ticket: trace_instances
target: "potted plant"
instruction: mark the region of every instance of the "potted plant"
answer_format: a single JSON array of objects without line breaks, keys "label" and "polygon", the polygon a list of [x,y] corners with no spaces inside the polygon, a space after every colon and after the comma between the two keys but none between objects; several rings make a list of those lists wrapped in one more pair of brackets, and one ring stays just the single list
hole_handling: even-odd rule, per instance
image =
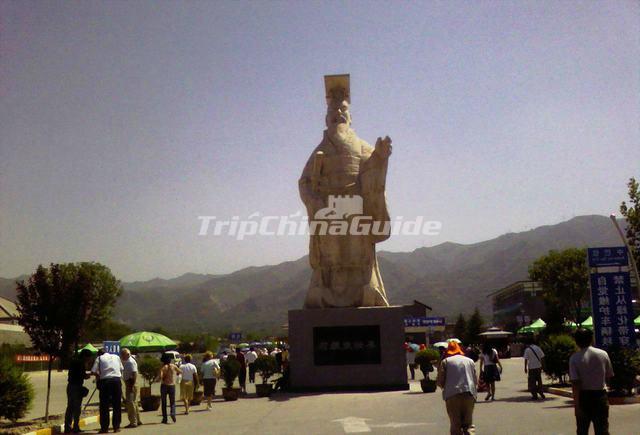
[{"label": "potted plant", "polygon": [[224,380],[225,386],[222,390],[224,399],[227,401],[233,401],[237,400],[240,393],[240,388],[233,388],[234,381],[238,377],[241,367],[241,363],[237,360],[235,355],[229,355],[225,360],[221,362],[221,376]]},{"label": "potted plant", "polygon": [[143,411],[155,411],[159,409],[161,400],[159,395],[151,395],[151,385],[159,380],[159,372],[162,365],[161,360],[147,356],[143,358],[138,367],[139,374],[149,386],[143,386],[140,390],[140,400]]},{"label": "potted plant", "polygon": [[421,381],[421,387],[423,392],[436,392],[436,380],[429,379],[429,373],[434,371],[434,364],[437,364],[439,353],[437,350],[427,348],[416,353],[415,362],[419,367],[422,372],[424,377]]},{"label": "potted plant", "polygon": [[609,384],[612,391],[609,395],[609,402],[612,404],[632,403],[636,401],[629,398],[633,396],[633,391],[636,386],[636,378],[640,373],[640,351],[635,349],[625,348],[618,346],[612,346],[607,351],[611,360],[614,376],[610,379]]},{"label": "potted plant", "polygon": [[277,369],[277,364],[275,356],[265,355],[261,355],[255,360],[254,365],[255,369],[262,379],[262,384],[255,384],[256,392],[259,397],[267,397],[271,394],[273,386],[271,383],[268,383],[268,379],[276,373]]}]

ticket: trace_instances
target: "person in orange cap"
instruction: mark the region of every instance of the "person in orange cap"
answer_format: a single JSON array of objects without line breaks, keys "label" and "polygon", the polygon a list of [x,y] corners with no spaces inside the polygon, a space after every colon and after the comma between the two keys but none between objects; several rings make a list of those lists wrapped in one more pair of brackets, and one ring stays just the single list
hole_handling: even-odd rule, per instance
[{"label": "person in orange cap", "polygon": [[446,357],[448,357],[456,355],[465,355],[464,352],[458,343],[454,341],[449,341],[448,346],[446,353]]},{"label": "person in orange cap", "polygon": [[447,411],[450,421],[450,433],[458,435],[476,433],[472,421],[473,411],[477,394],[476,381],[477,377],[474,361],[465,356],[458,342],[450,341],[438,373],[437,383],[442,389]]}]

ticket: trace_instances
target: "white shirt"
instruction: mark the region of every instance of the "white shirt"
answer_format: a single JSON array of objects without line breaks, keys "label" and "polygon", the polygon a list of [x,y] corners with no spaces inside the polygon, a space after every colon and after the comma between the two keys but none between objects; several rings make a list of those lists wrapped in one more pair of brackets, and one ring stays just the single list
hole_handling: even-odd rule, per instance
[{"label": "white shirt", "polygon": [[541,362],[544,356],[544,353],[540,347],[536,345],[532,344],[526,348],[523,356],[527,361],[527,365],[528,369],[538,369],[543,367]]},{"label": "white shirt", "polygon": [[197,371],[196,366],[191,363],[181,364],[180,368],[182,371],[182,379],[183,381],[192,382],[193,380],[193,375],[198,372]]},{"label": "white shirt", "polygon": [[249,364],[254,363],[258,356],[257,355],[255,351],[250,351],[245,355],[245,359],[248,365]]},{"label": "white shirt", "polygon": [[132,378],[133,374],[138,372],[138,366],[136,361],[133,356],[129,356],[128,360],[124,361],[123,364],[124,369],[123,372],[123,378],[124,380],[128,380]]},{"label": "white shirt", "polygon": [[605,389],[605,380],[614,375],[611,363],[608,354],[603,350],[590,346],[585,349],[582,349],[572,355],[569,361],[569,372],[571,381],[581,381],[580,390],[596,390],[600,391]]},{"label": "white shirt", "polygon": [[475,397],[477,396],[476,375],[475,363],[470,358],[460,355],[455,355],[445,358],[441,363],[439,377],[443,375],[444,381],[443,396],[444,400],[456,395],[467,392]]},{"label": "white shirt", "polygon": [[220,367],[216,360],[212,359],[203,362],[202,367],[201,365],[202,375],[203,379],[215,379],[216,375],[215,374],[217,370],[220,370]]},{"label": "white shirt", "polygon": [[414,364],[415,362],[416,353],[411,351],[406,351],[406,358],[407,364]]},{"label": "white shirt", "polygon": [[484,366],[491,365],[495,365],[495,360],[497,356],[497,352],[495,349],[491,349],[490,355],[487,355],[483,353],[481,353],[481,357],[483,358]]},{"label": "white shirt", "polygon": [[106,353],[96,358],[91,371],[94,373],[98,374],[101,380],[111,378],[121,378],[122,376],[123,366],[119,356],[112,354],[108,354]]}]

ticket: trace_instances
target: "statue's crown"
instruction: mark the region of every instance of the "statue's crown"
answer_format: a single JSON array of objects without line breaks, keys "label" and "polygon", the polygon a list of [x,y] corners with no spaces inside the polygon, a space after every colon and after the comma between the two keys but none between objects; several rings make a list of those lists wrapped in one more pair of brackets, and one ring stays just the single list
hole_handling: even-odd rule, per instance
[{"label": "statue's crown", "polygon": [[324,75],[326,99],[328,106],[332,100],[342,101],[346,100],[349,104],[351,103],[350,96],[350,74],[341,74],[337,75]]}]

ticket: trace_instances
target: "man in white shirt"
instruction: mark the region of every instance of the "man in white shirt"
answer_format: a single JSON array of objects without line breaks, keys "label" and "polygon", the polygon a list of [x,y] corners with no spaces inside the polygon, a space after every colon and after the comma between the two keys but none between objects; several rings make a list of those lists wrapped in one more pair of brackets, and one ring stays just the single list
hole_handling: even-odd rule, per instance
[{"label": "man in white shirt", "polygon": [[121,382],[123,367],[122,363],[118,355],[103,353],[96,358],[91,371],[97,378],[99,392],[100,424],[101,429],[99,433],[108,433],[109,423],[109,407],[113,409],[112,424],[114,432],[120,432],[121,414],[121,403],[122,393]]},{"label": "man in white shirt", "polygon": [[439,367],[437,383],[443,390],[443,396],[450,421],[450,434],[475,434],[475,429],[472,422],[473,411],[477,394],[475,362],[465,356],[458,343],[450,341],[445,356]]},{"label": "man in white shirt", "polygon": [[256,372],[254,364],[258,356],[256,352],[255,351],[254,347],[251,347],[249,352],[245,355],[245,359],[247,363],[248,367],[249,375],[249,383],[255,383],[255,374]]},{"label": "man in white shirt", "polygon": [[141,424],[139,412],[137,404],[137,397],[138,389],[136,384],[138,372],[138,366],[136,361],[127,348],[123,348],[120,353],[124,368],[123,373],[123,380],[125,384],[125,406],[128,415],[129,423],[125,428],[134,428]]},{"label": "man in white shirt", "polygon": [[191,363],[192,357],[189,353],[184,357],[185,363],[180,366],[180,370],[182,371],[182,378],[180,384],[180,394],[181,398],[184,402],[185,410],[185,415],[189,415],[190,406],[190,402],[193,398],[195,387],[198,383],[197,369],[194,364]]},{"label": "man in white shirt", "polygon": [[591,330],[579,329],[574,335],[575,340],[580,349],[569,358],[569,373],[572,384],[577,430],[577,435],[588,435],[589,427],[593,421],[595,435],[609,435],[608,424],[609,407],[606,389],[606,381],[614,375],[610,359],[605,351],[591,346],[593,336]]},{"label": "man in white shirt", "polygon": [[529,390],[532,395],[533,400],[537,400],[539,395],[543,400],[546,398],[543,391],[542,376],[542,362],[545,355],[541,348],[535,344],[535,340],[531,339],[524,352],[524,370],[525,374],[528,374],[528,386]]}]

